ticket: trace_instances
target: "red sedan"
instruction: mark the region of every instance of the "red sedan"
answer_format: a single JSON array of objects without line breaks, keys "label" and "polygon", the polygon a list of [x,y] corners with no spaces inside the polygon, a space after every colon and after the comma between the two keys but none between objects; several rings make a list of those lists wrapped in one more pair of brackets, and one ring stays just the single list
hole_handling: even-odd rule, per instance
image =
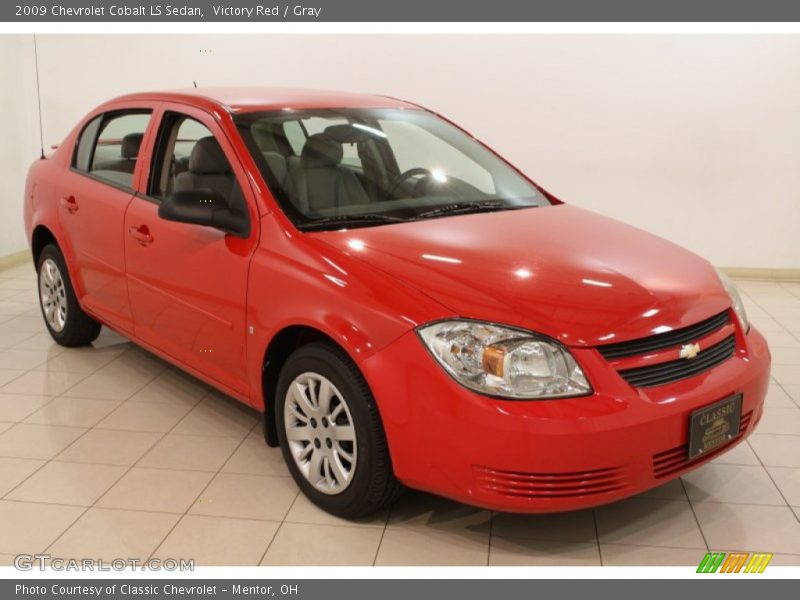
[{"label": "red sedan", "polygon": [[266,443],[280,445],[290,471],[304,493],[321,508],[348,518],[367,514],[390,504],[405,485],[496,510],[527,512],[560,511],[608,503],[661,484],[732,448],[752,432],[761,416],[771,358],[763,336],[750,326],[735,286],[706,261],[666,241],[616,221],[562,203],[457,126],[416,104],[378,96],[275,89],[209,89],[129,95],[112,100],[87,114],[52,155],[33,163],[26,183],[25,222],[36,267],[44,322],[53,338],[66,347],[92,343],[104,324],[233,397],[263,412]]}]

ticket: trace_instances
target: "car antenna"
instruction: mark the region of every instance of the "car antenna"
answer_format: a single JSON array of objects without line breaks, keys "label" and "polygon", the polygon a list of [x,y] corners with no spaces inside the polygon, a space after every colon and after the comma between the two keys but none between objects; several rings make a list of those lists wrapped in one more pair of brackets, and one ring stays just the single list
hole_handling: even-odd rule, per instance
[{"label": "car antenna", "polygon": [[196,80],[193,80],[193,85],[196,90],[197,86],[198,88]]},{"label": "car antenna", "polygon": [[40,158],[45,160],[45,156],[43,138],[42,113],[41,106],[41,96],[40,92],[39,75],[38,48],[36,35],[34,33],[33,38],[35,65],[36,91],[37,95],[38,110],[40,137]]}]

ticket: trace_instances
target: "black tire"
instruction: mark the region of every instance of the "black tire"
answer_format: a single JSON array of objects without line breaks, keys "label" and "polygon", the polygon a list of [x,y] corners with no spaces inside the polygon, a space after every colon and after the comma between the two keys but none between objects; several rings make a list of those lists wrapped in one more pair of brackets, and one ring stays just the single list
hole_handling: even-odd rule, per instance
[{"label": "black tire", "polygon": [[41,292],[38,294],[44,322],[52,338],[60,345],[68,347],[84,346],[94,341],[99,335],[102,325],[87,314],[82,310],[75,295],[63,255],[57,245],[51,243],[46,246],[39,255],[37,267],[37,281],[41,286],[41,280],[43,276],[43,266],[48,259],[54,263],[63,283],[62,293],[66,303],[66,316],[63,327],[58,331],[47,320]]},{"label": "black tire", "polygon": [[[353,519],[367,516],[391,505],[403,491],[403,487],[394,475],[384,431],[375,401],[367,384],[357,367],[345,352],[332,343],[316,342],[301,347],[291,354],[282,368],[277,385],[276,408],[276,419],[278,435],[283,455],[291,474],[303,493],[316,505],[327,512],[343,518]],[[344,490],[336,494],[327,494],[316,489],[300,471],[291,452],[287,440],[284,410],[289,385],[300,375],[307,372],[317,373],[330,380],[346,401],[356,434],[357,453],[351,482]]]}]

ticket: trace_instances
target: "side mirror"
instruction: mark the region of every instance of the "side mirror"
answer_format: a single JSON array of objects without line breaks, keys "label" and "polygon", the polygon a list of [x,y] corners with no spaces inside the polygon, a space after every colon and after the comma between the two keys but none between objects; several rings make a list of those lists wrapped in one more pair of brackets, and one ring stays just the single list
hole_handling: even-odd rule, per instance
[{"label": "side mirror", "polygon": [[158,215],[165,220],[213,227],[235,236],[246,238],[249,234],[249,224],[247,218],[232,211],[228,204],[220,194],[211,190],[203,189],[195,189],[175,192],[166,197],[159,206]]}]

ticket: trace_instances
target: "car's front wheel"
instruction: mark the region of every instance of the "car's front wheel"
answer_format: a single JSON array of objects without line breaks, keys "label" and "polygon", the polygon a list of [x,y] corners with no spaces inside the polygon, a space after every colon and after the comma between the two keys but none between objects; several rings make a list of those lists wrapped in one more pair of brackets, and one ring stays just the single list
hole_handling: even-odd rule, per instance
[{"label": "car's front wheel", "polygon": [[100,333],[101,325],[82,310],[75,295],[63,255],[56,244],[49,244],[40,252],[37,268],[40,305],[45,324],[51,336],[58,344],[69,347],[86,345],[94,341]]},{"label": "car's front wheel", "polygon": [[280,374],[277,389],[276,415],[282,452],[292,475],[304,494],[319,507],[333,514],[346,518],[364,517],[391,504],[403,488],[394,476],[381,420],[373,397],[366,382],[357,367],[342,350],[330,343],[314,343],[299,348],[287,360]]}]

